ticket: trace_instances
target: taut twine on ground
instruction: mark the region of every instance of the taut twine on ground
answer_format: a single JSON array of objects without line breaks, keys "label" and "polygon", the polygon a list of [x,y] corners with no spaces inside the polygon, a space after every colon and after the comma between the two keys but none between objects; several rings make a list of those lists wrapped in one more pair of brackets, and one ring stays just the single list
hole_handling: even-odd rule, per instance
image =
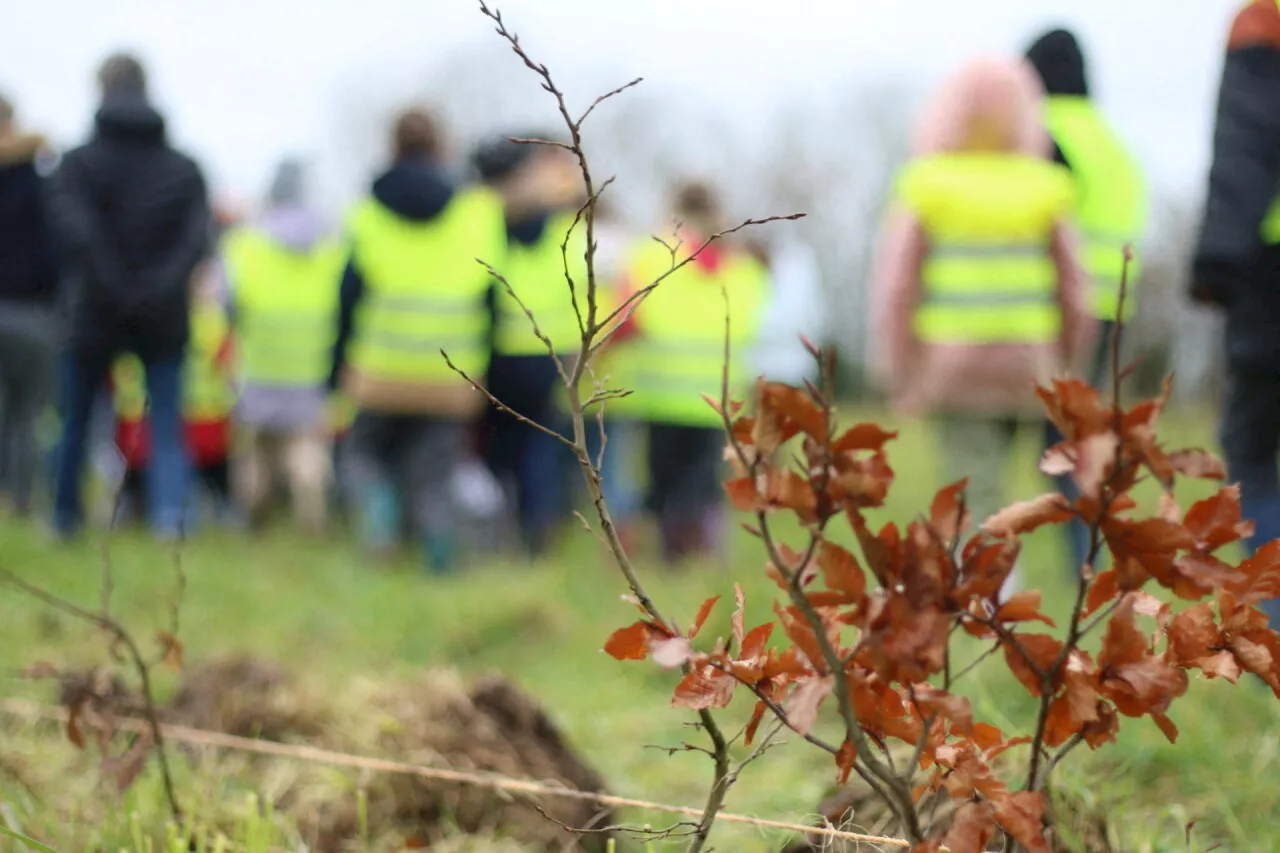
[{"label": "taut twine on ground", "polygon": [[[551,796],[590,801],[604,806],[639,809],[697,817],[702,815],[701,809],[578,790],[560,785],[519,779],[498,774],[470,772],[424,766],[334,751],[309,746],[252,739],[223,733],[162,723],[161,728],[165,737],[172,741],[227,750],[254,753],[295,760],[414,776],[487,788],[504,792]],[[811,826],[726,812],[717,813],[717,820],[830,838],[902,849],[910,847],[910,843],[903,839],[858,833],[827,826]],[[12,718],[65,722],[69,715],[65,709],[17,699],[0,700],[0,713]],[[118,729],[139,732],[148,728],[146,721],[134,718],[120,718],[116,721]]]}]

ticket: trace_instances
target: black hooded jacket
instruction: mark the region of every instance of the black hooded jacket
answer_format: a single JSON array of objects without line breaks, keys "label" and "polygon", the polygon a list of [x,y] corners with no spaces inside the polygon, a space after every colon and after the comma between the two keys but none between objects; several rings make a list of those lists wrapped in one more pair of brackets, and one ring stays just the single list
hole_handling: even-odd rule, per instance
[{"label": "black hooded jacket", "polygon": [[[1047,95],[1062,95],[1088,97],[1089,93],[1085,60],[1077,39],[1069,30],[1055,29],[1038,38],[1027,51],[1026,57],[1039,76]],[[1056,140],[1054,140],[1054,161],[1067,167],[1071,167]]]},{"label": "black hooded jacket", "polygon": [[1255,0],[1238,13],[1231,30],[1220,86],[1213,142],[1213,157],[1200,235],[1192,272],[1192,297],[1198,301],[1225,307],[1227,316],[1227,351],[1229,363],[1238,368],[1280,371],[1280,245],[1264,245],[1259,232],[1268,210],[1280,195],[1280,9],[1274,0]]},{"label": "black hooded jacket", "polygon": [[[453,184],[439,167],[426,163],[403,161],[393,165],[372,183],[372,196],[376,201],[401,218],[414,222],[426,222],[434,219],[442,213],[453,198],[455,191]],[[347,262],[340,288],[340,307],[337,332],[328,384],[330,390],[337,388],[353,328],[354,316],[366,290],[363,274],[352,258]]]},{"label": "black hooded jacket", "polygon": [[192,274],[211,249],[211,217],[204,178],[196,163],[167,144],[164,118],[141,96],[126,95],[105,100],[95,118],[95,134],[87,144],[66,154],[51,181],[51,214],[67,263],[66,297],[72,349],[82,356],[104,360],[121,351],[133,351],[145,360],[174,358],[182,355],[189,335],[189,298]]}]

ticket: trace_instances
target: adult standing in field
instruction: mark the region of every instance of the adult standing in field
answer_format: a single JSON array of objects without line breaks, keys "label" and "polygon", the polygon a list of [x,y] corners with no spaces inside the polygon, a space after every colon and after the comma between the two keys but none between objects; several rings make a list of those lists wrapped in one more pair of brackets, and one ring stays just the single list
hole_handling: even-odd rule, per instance
[{"label": "adult standing in field", "polygon": [[[507,283],[495,283],[493,348],[488,377],[489,392],[526,419],[562,434],[567,431],[562,403],[563,389],[555,359],[568,366],[581,346],[581,332],[565,268],[566,260],[578,294],[578,309],[586,319],[585,222],[573,227],[578,205],[582,202],[582,180],[572,155],[557,146],[512,141],[518,139],[551,139],[550,135],[536,133],[496,135],[477,148],[473,160],[482,182],[503,198],[507,243],[503,258],[496,267]],[[567,474],[571,457],[555,438],[495,406],[486,410],[485,455],[494,475],[513,496],[522,546],[531,557],[542,557],[551,546],[556,529],[569,515]],[[535,331],[525,311],[531,312],[545,341]]]},{"label": "adult standing in field", "polygon": [[[766,314],[755,356],[758,372],[767,379],[803,387],[806,380],[817,383],[820,378],[818,364],[802,343],[803,338],[818,346],[825,345],[827,336],[821,273],[816,256],[811,246],[787,234],[769,234],[756,243],[762,261],[769,270],[773,293]],[[781,232],[788,223],[781,223]]]},{"label": "adult standing in field", "polygon": [[[1276,467],[1280,445],[1280,1],[1253,0],[1238,12],[1230,30],[1219,92],[1212,161],[1202,227],[1192,269],[1192,299],[1225,312],[1228,385],[1220,434],[1230,477],[1240,484],[1243,515],[1256,521],[1256,533],[1247,543],[1251,549],[1280,538],[1280,473]],[[1280,599],[1265,603],[1273,627],[1280,627]]]},{"label": "adult standing in field", "polygon": [[288,484],[295,522],[313,535],[325,529],[332,476],[325,385],[330,370],[340,281],[345,260],[340,242],[335,240],[310,202],[305,166],[293,158],[279,164],[259,220],[238,227],[224,237],[221,256],[226,303],[236,337],[238,377],[242,384],[236,415],[239,448],[233,476],[237,498],[253,523],[262,520],[277,474],[283,474]]},{"label": "adult standing in field", "polygon": [[913,158],[899,175],[889,220],[881,241],[873,286],[878,375],[900,413],[932,416],[940,432],[941,460],[948,481],[969,477],[967,501],[975,525],[1003,506],[1006,465],[1020,427],[1038,425],[1042,415],[1032,389],[1070,366],[1091,343],[1094,323],[1087,310],[1075,240],[1068,225],[1075,202],[1071,177],[1064,167],[1051,161],[1051,144],[1041,125],[1038,88],[1029,69],[1014,59],[983,58],[968,63],[941,87],[925,111],[915,140]]},{"label": "adult standing in field", "polygon": [[62,432],[57,465],[54,530],[61,538],[74,534],[82,524],[81,480],[94,398],[117,354],[131,351],[145,366],[150,413],[152,452],[148,473],[149,519],[154,532],[165,539],[180,536],[189,482],[189,464],[184,446],[181,410],[183,357],[189,336],[190,297],[193,274],[210,249],[211,219],[204,178],[196,162],[168,145],[165,120],[150,102],[145,71],[137,57],[118,53],[104,62],[98,76],[101,98],[91,141],[65,155],[52,180],[52,208],[56,228],[67,253],[70,339],[60,365]]},{"label": "adult standing in field", "polygon": [[444,173],[440,132],[434,117],[418,108],[400,114],[393,130],[393,164],[372,183],[371,194],[352,211],[348,224],[351,251],[341,282],[337,333],[328,385],[333,390],[341,384],[358,410],[350,433],[350,469],[365,546],[380,553],[394,546],[399,535],[401,507],[408,513],[425,566],[435,572],[447,572],[457,566],[457,511],[450,488],[465,447],[467,429],[485,405],[485,398],[447,364],[440,351],[471,378],[480,382],[486,372],[491,325],[487,303],[492,278],[476,259],[502,264],[506,233],[501,198],[486,187],[458,187]]},{"label": "adult standing in field", "polygon": [[[1135,312],[1140,271],[1137,251],[1147,225],[1148,202],[1146,184],[1138,164],[1092,100],[1084,52],[1075,36],[1066,29],[1054,29],[1037,38],[1025,55],[1037,73],[1045,92],[1043,118],[1054,143],[1054,160],[1070,170],[1076,190],[1075,212],[1082,239],[1081,257],[1083,270],[1089,278],[1088,306],[1099,323],[1099,337],[1086,377],[1097,387],[1105,386],[1110,358],[1108,340],[1118,318],[1129,323]],[[1077,518],[1067,530],[1074,570],[1079,570],[1088,557],[1089,533],[1084,523]],[[1079,495],[1071,474],[1056,478],[1060,489],[1072,501]],[[1052,422],[1046,421],[1046,448],[1064,440]],[[1122,275],[1126,280],[1123,315],[1118,314]],[[1134,256],[1126,271],[1125,246],[1133,247]]]},{"label": "adult standing in field", "polygon": [[658,520],[663,558],[670,563],[694,556],[721,554],[726,523],[723,491],[725,434],[721,417],[703,397],[720,398],[724,374],[726,301],[727,293],[732,355],[728,368],[731,393],[738,396],[748,387],[751,358],[769,294],[767,270],[746,248],[733,241],[706,243],[724,228],[720,201],[708,185],[691,181],[676,188],[671,211],[678,225],[674,251],[650,238],[635,248],[626,267],[630,291],[641,289],[686,260],[644,299],[620,334],[634,338],[634,358],[626,375],[635,391],[635,408],[648,426],[649,508]]},{"label": "adult standing in field", "polygon": [[44,179],[37,168],[37,157],[46,145],[43,136],[18,131],[13,106],[0,95],[0,494],[7,494],[12,512],[23,517],[31,510],[33,491],[41,456],[37,436],[37,423],[52,395],[56,347],[55,304],[58,291],[58,263],[44,195]]}]

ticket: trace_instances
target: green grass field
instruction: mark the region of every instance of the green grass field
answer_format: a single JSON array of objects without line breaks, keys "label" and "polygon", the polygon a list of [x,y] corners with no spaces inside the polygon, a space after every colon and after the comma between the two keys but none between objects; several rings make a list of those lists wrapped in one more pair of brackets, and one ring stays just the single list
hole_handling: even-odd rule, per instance
[{"label": "green grass field", "polygon": [[[605,776],[615,793],[673,803],[700,805],[711,769],[703,756],[646,749],[688,739],[690,715],[668,706],[674,676],[647,663],[620,663],[599,651],[610,632],[634,619],[634,609],[619,599],[626,586],[596,542],[579,528],[562,555],[541,565],[493,565],[445,580],[426,577],[407,565],[389,570],[366,565],[346,541],[309,541],[283,531],[253,540],[215,533],[185,545],[182,557],[189,580],[180,630],[189,661],[244,650],[280,661],[334,694],[361,674],[391,679],[431,665],[455,666],[467,674],[498,670],[543,699],[569,738]],[[1273,787],[1280,769],[1280,716],[1270,692],[1247,680],[1236,686],[1193,679],[1192,691],[1172,711],[1182,737],[1171,746],[1150,721],[1123,719],[1119,745],[1075,755],[1060,768],[1062,787],[1107,817],[1122,850],[1184,851],[1184,826],[1196,820],[1193,849],[1280,850],[1280,813]],[[0,733],[0,812],[63,850],[132,849],[127,814],[136,809],[145,822],[164,818],[153,769],[120,803],[95,785],[90,761],[54,734],[5,722]],[[98,636],[11,589],[0,587],[0,668],[4,695],[49,699],[49,687],[16,678],[16,669],[39,659],[74,665],[100,662],[104,655]],[[831,760],[801,741],[779,748],[751,767],[728,798],[731,811],[804,822],[835,777]],[[652,592],[664,610],[686,623],[702,599],[744,585],[750,619],[768,619],[776,589],[763,573],[763,554],[745,533],[734,540],[730,572],[712,566],[677,574],[640,560]],[[98,537],[64,549],[52,548],[43,528],[0,522],[0,564],[89,606],[97,601],[101,555]],[[111,539],[118,612],[145,637],[162,626],[173,588],[172,550],[126,533]],[[908,425],[889,450],[898,477],[886,516],[903,519],[924,508],[938,485],[937,452],[924,425]],[[1011,732],[1030,731],[1031,704],[995,658],[965,689],[979,717]],[[1028,540],[1027,581],[1046,590],[1046,611],[1060,617],[1069,610],[1068,567],[1053,529]],[[246,776],[211,777],[183,770],[180,782],[199,812],[241,807],[249,790]],[[1163,433],[1168,446],[1212,444],[1207,417],[1171,415]],[[1034,469],[1037,434],[1023,438],[1010,495],[1027,497],[1047,488]],[[721,851],[777,850],[780,838],[721,824],[714,845]],[[37,792],[24,791],[3,769],[6,752],[36,779]],[[730,729],[745,719],[751,704],[742,698],[725,714]],[[705,633],[727,632],[729,607],[721,608]],[[1208,489],[1188,483],[1183,505]],[[661,815],[627,815],[662,826]]]}]

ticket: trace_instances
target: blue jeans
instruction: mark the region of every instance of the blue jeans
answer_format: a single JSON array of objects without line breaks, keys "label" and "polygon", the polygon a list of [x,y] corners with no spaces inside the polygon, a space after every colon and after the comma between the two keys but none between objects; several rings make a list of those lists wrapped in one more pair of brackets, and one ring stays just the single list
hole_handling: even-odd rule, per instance
[{"label": "blue jeans", "polygon": [[600,460],[602,488],[607,506],[615,522],[624,523],[631,519],[639,509],[641,501],[633,472],[633,462],[640,452],[638,445],[641,438],[641,423],[633,421],[606,417],[605,426],[607,441],[602,459],[600,459],[601,438],[599,424],[594,416],[589,416],[585,425],[587,444],[593,462]]},{"label": "blue jeans", "polygon": [[[1256,522],[1255,536],[1245,543],[1247,551],[1252,552],[1262,545],[1280,538],[1280,469],[1277,464],[1277,455],[1280,451],[1280,371],[1243,369],[1234,366],[1229,369],[1227,396],[1220,431],[1220,438],[1225,454],[1230,481],[1240,483],[1243,518]],[[1280,629],[1280,598],[1261,603],[1270,618],[1271,627]]]},{"label": "blue jeans", "polygon": [[[175,358],[144,363],[148,392],[151,451],[146,476],[149,521],[153,530],[164,537],[181,534],[190,480],[190,464],[184,443],[181,409],[183,358]],[[54,526],[58,534],[71,535],[83,524],[82,475],[85,465],[95,395],[110,370],[110,359],[91,358],[65,353],[59,363],[59,389],[62,431],[56,464]]]},{"label": "blue jeans", "polygon": [[[487,437],[486,462],[496,478],[505,485],[514,483],[520,530],[525,548],[534,556],[541,556],[549,547],[556,527],[572,515],[567,483],[574,457],[555,438],[491,406],[486,414]],[[567,433],[564,415],[557,408],[554,396],[558,375],[554,361],[548,356],[521,356],[497,355],[492,359],[489,372],[489,390],[499,400],[531,420],[563,435]]]}]

